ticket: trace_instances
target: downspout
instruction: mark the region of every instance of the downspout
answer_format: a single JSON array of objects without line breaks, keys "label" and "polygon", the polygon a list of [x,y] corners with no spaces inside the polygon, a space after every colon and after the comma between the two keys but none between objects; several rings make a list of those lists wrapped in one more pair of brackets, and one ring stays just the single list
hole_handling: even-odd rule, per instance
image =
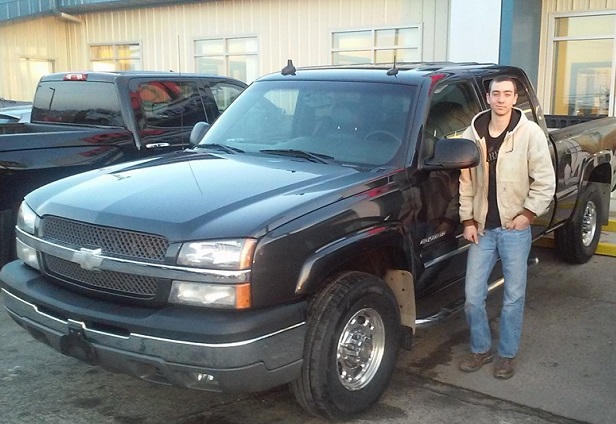
[{"label": "downspout", "polygon": [[[69,23],[80,24],[80,25],[84,23],[83,20],[74,16],[61,11],[58,5],[59,0],[53,0],[51,9],[52,15],[56,17]],[[68,65],[68,69],[71,69],[75,67],[73,56],[73,51],[70,47],[70,43],[69,41],[70,35],[66,33],[65,47],[66,51],[66,60]],[[67,31],[71,31],[68,28]],[[54,71],[58,71],[55,68]]]},{"label": "downspout", "polygon": [[83,22],[82,20],[74,16],[61,11],[58,6],[58,0],[53,0],[51,10],[53,15],[59,18],[70,22],[82,24]]}]

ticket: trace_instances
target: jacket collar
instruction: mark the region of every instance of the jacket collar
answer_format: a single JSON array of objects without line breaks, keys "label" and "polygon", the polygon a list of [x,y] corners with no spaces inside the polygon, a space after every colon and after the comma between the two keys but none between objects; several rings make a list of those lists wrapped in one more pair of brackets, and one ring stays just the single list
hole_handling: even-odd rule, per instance
[{"label": "jacket collar", "polygon": [[[482,123],[483,120],[488,120],[491,112],[490,108],[477,114],[472,120],[471,124],[474,135],[476,140],[482,139],[484,137],[480,137],[477,130],[477,125]],[[520,118],[517,124],[514,129],[508,132],[505,136],[506,138],[513,134],[524,124],[529,120],[521,109],[514,107],[513,110],[520,112]]]}]

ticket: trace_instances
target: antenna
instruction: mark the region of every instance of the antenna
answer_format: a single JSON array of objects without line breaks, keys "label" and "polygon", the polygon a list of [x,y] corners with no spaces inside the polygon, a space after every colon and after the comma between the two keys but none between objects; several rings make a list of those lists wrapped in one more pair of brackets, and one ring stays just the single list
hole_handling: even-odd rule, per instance
[{"label": "antenna", "polygon": [[291,59],[288,59],[287,64],[286,66],[282,68],[281,73],[283,75],[296,75],[296,69]]},{"label": "antenna", "polygon": [[399,70],[396,66],[396,56],[394,55],[393,67],[387,71],[387,75],[390,76],[395,76],[398,74]]},{"label": "antenna", "polygon": [[181,63],[180,44],[180,37],[178,33],[177,38],[177,51],[178,71],[181,75]]}]

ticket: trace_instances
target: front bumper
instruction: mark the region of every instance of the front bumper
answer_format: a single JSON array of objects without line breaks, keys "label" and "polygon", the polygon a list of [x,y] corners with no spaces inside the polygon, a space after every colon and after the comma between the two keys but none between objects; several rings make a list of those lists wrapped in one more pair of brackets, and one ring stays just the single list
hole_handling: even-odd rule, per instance
[{"label": "front bumper", "polygon": [[0,280],[6,309],[12,318],[36,338],[62,353],[108,369],[132,375],[149,381],[211,391],[234,392],[251,392],[264,390],[292,381],[298,377],[301,368],[305,331],[305,302],[257,311],[214,311],[174,306],[158,309],[116,304],[79,295],[58,287],[18,260],[4,266],[0,274]]}]

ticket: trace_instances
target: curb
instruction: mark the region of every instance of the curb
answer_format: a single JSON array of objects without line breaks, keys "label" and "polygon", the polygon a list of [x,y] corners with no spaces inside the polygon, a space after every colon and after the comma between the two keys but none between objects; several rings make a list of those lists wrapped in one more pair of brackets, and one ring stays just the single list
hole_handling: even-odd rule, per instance
[{"label": "curb", "polygon": [[[601,228],[602,236],[596,249],[595,254],[616,257],[616,218],[610,218],[609,223]],[[532,246],[551,248],[555,247],[554,239],[552,234],[551,234],[536,240]],[[608,240],[610,241],[603,241]]]}]

